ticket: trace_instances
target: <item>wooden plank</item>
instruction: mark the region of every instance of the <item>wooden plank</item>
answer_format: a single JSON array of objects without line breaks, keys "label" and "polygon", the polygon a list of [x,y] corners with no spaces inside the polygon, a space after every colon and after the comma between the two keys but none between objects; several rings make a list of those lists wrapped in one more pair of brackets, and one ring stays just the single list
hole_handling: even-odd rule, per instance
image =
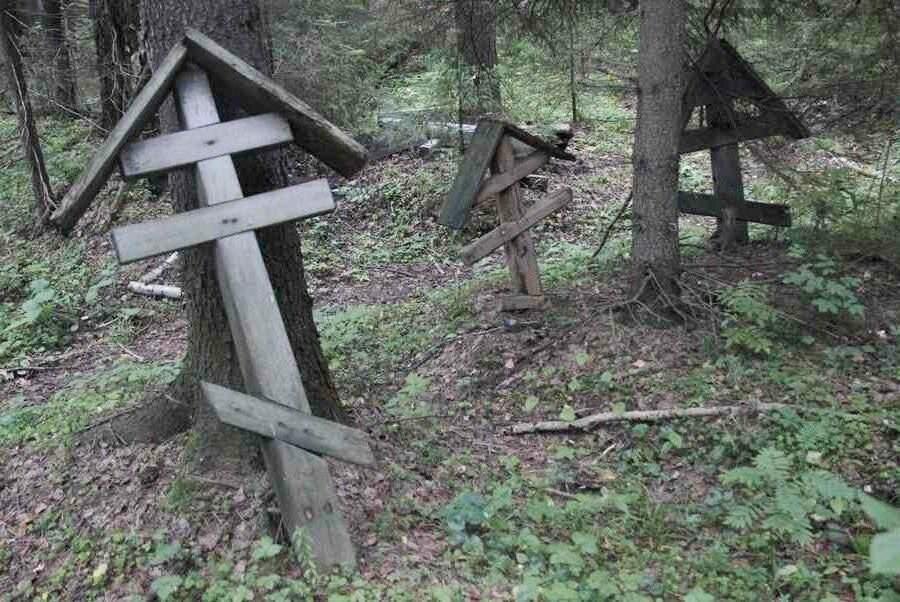
[{"label": "wooden plank", "polygon": [[134,178],[167,171],[220,156],[276,147],[291,142],[293,138],[290,125],[284,117],[274,113],[268,113],[158,137],[133,143],[123,148],[119,158],[122,175],[127,178]]},{"label": "wooden plank", "polygon": [[193,29],[187,29],[185,41],[190,50],[191,59],[209,72],[212,76],[225,84],[225,88],[247,109],[257,112],[276,112],[284,115],[292,125],[295,142],[305,150],[345,177],[352,177],[365,165],[367,154],[365,148],[294,95],[275,83],[259,71],[203,34]]},{"label": "wooden plank", "polygon": [[277,224],[323,214],[334,210],[335,204],[327,180],[321,179],[315,181],[194,210],[158,220],[120,227],[113,230],[112,237],[113,245],[120,263],[124,264],[209,242],[237,234]]},{"label": "wooden plank", "polygon": [[546,304],[545,296],[519,295],[514,296],[507,296],[500,299],[500,311],[504,312],[519,311],[544,308]]},{"label": "wooden plank", "polygon": [[575,161],[575,156],[559,148],[555,145],[513,124],[506,122],[501,122],[508,135],[538,150],[542,150],[556,158],[571,161]]},{"label": "wooden plank", "polygon": [[367,436],[364,432],[334,422],[309,415],[288,406],[235,391],[209,383],[203,382],[201,386],[205,399],[215,410],[219,418],[225,423],[314,452],[363,466],[372,466],[376,461]]},{"label": "wooden plank", "polygon": [[450,191],[440,213],[439,223],[454,229],[460,229],[464,227],[484,177],[487,172],[502,137],[504,128],[503,124],[495,121],[483,120],[478,124],[476,132],[466,153]]},{"label": "wooden plank", "polygon": [[94,155],[87,167],[61,200],[59,207],[51,216],[52,223],[63,232],[68,232],[86,211],[115,168],[118,155],[127,142],[141,132],[146,123],[156,112],[167,95],[178,72],[185,63],[188,51],[183,42],[175,45],[167,55],[104,142]]},{"label": "wooden plank", "polygon": [[[246,389],[250,393],[288,405],[305,413],[310,413],[308,400],[256,236],[252,231],[219,240],[214,243],[216,272]],[[346,524],[340,514],[337,495],[325,460],[302,449],[271,439],[262,445],[263,454],[287,531],[291,533],[301,527],[309,538],[314,557],[320,566],[355,565],[355,554]],[[195,68],[185,68],[176,81],[176,94],[184,130],[219,122],[219,118],[206,75]],[[232,158],[225,156],[196,163],[195,173],[201,205],[213,205],[243,196]]]},{"label": "wooden plank", "polygon": [[683,131],[680,142],[680,153],[684,154],[731,144],[778,135],[787,135],[788,132],[784,124],[765,120],[755,120],[750,122],[738,123],[736,128],[725,129],[717,127],[707,127]]},{"label": "wooden plank", "polygon": [[500,192],[541,168],[549,161],[550,157],[546,151],[539,150],[534,152],[524,159],[516,163],[512,170],[489,178],[483,181],[475,199],[474,205],[480,205]]},{"label": "wooden plank", "polygon": [[[740,213],[740,205],[745,204],[745,199],[738,144],[730,144],[710,149],[711,167],[714,185],[714,196],[722,202],[725,208],[715,237],[723,249],[729,248],[734,244],[746,244],[749,240],[748,222],[736,219]],[[708,108],[708,118],[711,126],[725,129],[729,128],[733,105],[730,100]]]},{"label": "wooden plank", "polygon": [[[534,246],[530,233],[526,230],[516,237],[504,244],[506,260],[510,273],[513,293],[539,296],[543,294]],[[514,184],[498,195],[498,212],[501,224],[515,222],[523,217],[518,184]],[[510,171],[515,167],[514,150],[509,138],[504,136],[497,148],[492,167],[495,175]]]},{"label": "wooden plank", "polygon": [[461,254],[463,260],[467,265],[471,265],[538,223],[540,221],[569,203],[573,197],[571,189],[564,188],[538,201],[518,221],[503,223],[497,228],[476,240],[462,249]]},{"label": "wooden plank", "polygon": [[[745,201],[737,210],[736,219],[752,223],[757,223],[783,227],[789,227],[792,222],[789,207],[783,205]],[[722,217],[724,204],[713,195],[708,194],[685,192],[678,192],[678,203],[680,211],[684,213],[713,217]]]}]

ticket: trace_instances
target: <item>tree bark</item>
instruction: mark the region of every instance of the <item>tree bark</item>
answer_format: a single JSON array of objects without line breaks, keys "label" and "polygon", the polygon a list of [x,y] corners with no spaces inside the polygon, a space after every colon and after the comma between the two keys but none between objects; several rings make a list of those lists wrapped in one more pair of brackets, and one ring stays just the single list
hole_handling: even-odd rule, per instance
[{"label": "tree bark", "polygon": [[126,109],[133,93],[133,77],[132,58],[139,50],[139,27],[138,8],[136,0],[91,0],[90,8],[94,26],[94,37],[97,56],[97,70],[100,83],[101,125],[107,129],[113,128]]},{"label": "tree bark", "polygon": [[455,15],[457,30],[457,49],[461,62],[461,66],[466,72],[461,79],[462,85],[459,91],[461,111],[464,117],[479,117],[484,115],[500,113],[502,109],[500,83],[496,73],[498,59],[496,41],[497,9],[495,0],[456,0]]},{"label": "tree bark", "polygon": [[[640,3],[640,24],[638,109],[633,158],[634,174],[633,203],[632,282],[633,292],[645,296],[677,294],[680,265],[677,195],[679,175],[679,141],[682,118],[681,107],[686,78],[683,59],[684,53],[686,13],[683,0],[647,0]],[[648,278],[652,278],[657,286],[646,286]]]},{"label": "tree bark", "polygon": [[[215,278],[212,254],[207,247],[184,251],[182,267],[184,292],[191,326],[182,377],[178,380],[179,393],[195,406],[194,421],[206,456],[216,455],[225,458],[248,454],[245,442],[232,428],[222,426],[202,400],[198,384],[201,379],[224,386],[241,388],[242,382],[236,354],[228,329],[224,309]],[[312,313],[312,303],[305,280],[298,229],[295,224],[269,228],[258,233],[268,270],[313,411],[318,416],[344,422],[346,418],[322,351]],[[272,72],[272,58],[258,2],[254,0],[141,0],[141,19],[145,26],[146,52],[155,66],[189,26],[202,31],[265,73]],[[246,196],[288,185],[283,152],[256,153],[236,161],[240,180]],[[174,204],[179,212],[198,207],[193,179],[188,174],[180,173],[171,176]],[[242,115],[240,109],[228,96],[227,89],[218,89],[214,80],[213,86],[223,121]],[[167,132],[178,130],[177,115],[168,101],[162,112],[162,129]]]},{"label": "tree bark", "polygon": [[76,80],[71,59],[71,55],[66,34],[66,22],[62,0],[43,0],[44,18],[47,44],[50,56],[53,63],[53,76],[50,84],[51,98],[54,104],[53,110],[57,112],[77,109],[77,97]]},{"label": "tree bark", "polygon": [[19,50],[13,36],[16,29],[15,19],[11,12],[13,7],[12,0],[0,0],[0,40],[2,44],[8,80],[12,88],[20,132],[23,153],[30,166],[33,192],[35,197],[34,214],[34,231],[38,232],[42,229],[55,205],[49,177],[46,168],[29,96],[27,82]]}]

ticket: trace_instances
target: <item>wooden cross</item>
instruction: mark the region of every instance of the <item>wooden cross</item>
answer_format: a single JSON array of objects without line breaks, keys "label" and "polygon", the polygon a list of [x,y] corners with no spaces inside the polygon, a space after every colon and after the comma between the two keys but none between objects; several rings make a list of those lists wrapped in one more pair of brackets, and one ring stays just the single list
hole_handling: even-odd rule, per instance
[{"label": "wooden cross", "polygon": [[[680,192],[677,201],[682,212],[719,218],[722,246],[746,242],[748,238],[748,223],[759,223],[777,226],[791,226],[790,210],[784,205],[749,202],[745,200],[738,146],[740,142],[778,135],[799,139],[808,137],[811,133],[728,41],[712,39],[696,64],[686,90],[683,108],[683,122],[686,127],[695,108],[701,106],[706,108],[708,127],[686,130],[682,134],[680,149],[682,154],[709,149],[714,186],[714,195]],[[742,114],[736,107],[736,101],[744,101],[754,107],[755,115]]]},{"label": "wooden cross", "polygon": [[[466,265],[471,265],[499,248],[504,247],[513,295],[501,299],[501,311],[509,311],[539,308],[545,304],[534,245],[529,230],[539,222],[572,201],[571,189],[563,189],[539,201],[526,212],[521,205],[519,181],[541,168],[553,157],[574,161],[573,156],[511,124],[490,120],[482,120],[478,125],[459,172],[441,212],[440,222],[455,229],[463,228],[471,208],[485,203],[496,196],[500,226],[463,248],[461,255]],[[516,160],[513,144],[514,138],[536,149],[520,161]],[[493,175],[484,179],[489,169]]]},{"label": "wooden cross", "polygon": [[[364,432],[311,416],[308,399],[254,230],[330,212],[336,207],[326,180],[320,180],[244,198],[231,155],[295,142],[348,176],[363,166],[365,150],[298,99],[201,33],[189,31],[182,43],[174,47],[68,194],[56,217],[61,227],[72,225],[85,210],[118,161],[123,175],[130,178],[186,167],[193,168],[201,208],[156,221],[122,227],[113,231],[113,245],[122,264],[202,244],[213,244],[216,273],[247,393],[236,392],[210,383],[200,383],[205,398],[223,422],[264,436],[263,454],[288,533],[302,528],[320,566],[355,565],[355,554],[326,461],[318,453],[362,465],[372,465],[375,460]],[[182,132],[129,144],[170,91],[174,91]],[[212,74],[247,107],[268,112],[221,124],[207,74]]]}]

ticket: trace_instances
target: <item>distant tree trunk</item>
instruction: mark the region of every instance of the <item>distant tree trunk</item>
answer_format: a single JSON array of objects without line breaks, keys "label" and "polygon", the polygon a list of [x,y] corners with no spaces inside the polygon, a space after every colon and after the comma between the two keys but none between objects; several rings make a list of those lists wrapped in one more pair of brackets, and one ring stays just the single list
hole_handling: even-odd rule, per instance
[{"label": "distant tree trunk", "polygon": [[498,60],[496,39],[497,9],[495,0],[456,0],[455,13],[457,36],[457,49],[463,67],[466,71],[461,79],[463,84],[459,90],[462,112],[465,117],[475,117],[502,111],[500,83],[496,73],[496,68]]},{"label": "distant tree trunk", "polygon": [[94,36],[97,55],[97,70],[100,82],[101,124],[105,129],[111,129],[118,121],[127,107],[132,95],[133,89],[132,57],[139,51],[139,24],[137,0],[91,0],[90,8],[94,26]]},{"label": "distant tree trunk", "polygon": [[77,108],[77,97],[76,80],[66,33],[66,22],[62,0],[43,0],[44,18],[47,44],[50,56],[53,62],[51,89],[51,98],[56,106],[52,108],[56,111]]},{"label": "distant tree trunk", "polygon": [[[640,24],[638,111],[633,156],[634,175],[632,260],[633,264],[633,289],[635,293],[643,291],[644,296],[657,294],[676,295],[678,290],[677,282],[680,272],[677,195],[679,175],[679,143],[682,120],[682,99],[685,83],[684,55],[686,12],[683,0],[643,0],[640,4]],[[646,285],[648,277],[655,280],[660,290]]]},{"label": "distant tree trunk", "polygon": [[[200,379],[240,389],[242,379],[215,276],[212,254],[208,248],[185,251],[183,269],[183,282],[190,325],[188,345],[179,392],[195,405],[194,420],[205,456],[217,455],[229,460],[248,451],[233,429],[224,428],[200,397],[198,386]],[[341,421],[346,418],[324,356],[312,314],[312,301],[307,291],[298,228],[294,224],[270,228],[258,233],[270,276],[313,411],[318,416]],[[148,57],[157,66],[165,54],[181,37],[186,26],[197,28],[265,73],[271,73],[273,61],[257,0],[141,0],[141,14]],[[279,152],[258,154],[236,163],[245,196],[287,185],[284,155]],[[191,177],[180,173],[172,177],[173,199],[178,212],[197,207],[196,191]],[[227,88],[218,89],[212,81],[223,121],[234,118],[242,112],[229,98]],[[162,117],[162,129],[170,132],[178,128],[175,112],[170,102]]]},{"label": "distant tree trunk", "polygon": [[31,167],[32,185],[35,198],[35,215],[34,230],[38,231],[42,229],[50,213],[55,206],[49,177],[46,168],[29,97],[27,83],[20,54],[12,33],[16,27],[14,23],[15,19],[11,12],[12,8],[12,0],[0,0],[0,35],[7,71],[7,78],[13,90],[20,131],[23,152]]}]

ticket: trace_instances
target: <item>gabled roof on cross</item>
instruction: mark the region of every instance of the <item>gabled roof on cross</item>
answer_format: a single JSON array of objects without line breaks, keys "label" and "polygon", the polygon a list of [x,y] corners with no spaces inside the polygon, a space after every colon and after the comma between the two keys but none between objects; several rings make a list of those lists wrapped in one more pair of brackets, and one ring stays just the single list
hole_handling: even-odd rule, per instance
[{"label": "gabled roof on cross", "polygon": [[805,125],[732,45],[723,39],[711,39],[700,58],[693,67],[693,76],[688,83],[684,97],[684,120],[686,125],[694,108],[700,106],[721,104],[727,106],[734,100],[744,100],[753,104],[759,113],[754,119],[736,123],[734,127],[728,134],[714,127],[686,131],[682,137],[681,152],[685,153],[739,141],[756,139],[776,135],[783,135],[796,139],[808,138],[811,134]]},{"label": "gabled roof on cross", "polygon": [[172,89],[176,76],[187,62],[192,62],[206,71],[215,80],[220,81],[242,107],[251,112],[275,112],[284,117],[290,125],[295,143],[345,177],[351,177],[365,165],[366,149],[318,113],[308,105],[237,56],[196,30],[188,29],[183,39],[172,48],[102,145],[86,169],[62,199],[59,207],[51,216],[51,221],[64,232],[70,230],[87,209],[116,167],[119,156],[126,144],[139,134]]}]

